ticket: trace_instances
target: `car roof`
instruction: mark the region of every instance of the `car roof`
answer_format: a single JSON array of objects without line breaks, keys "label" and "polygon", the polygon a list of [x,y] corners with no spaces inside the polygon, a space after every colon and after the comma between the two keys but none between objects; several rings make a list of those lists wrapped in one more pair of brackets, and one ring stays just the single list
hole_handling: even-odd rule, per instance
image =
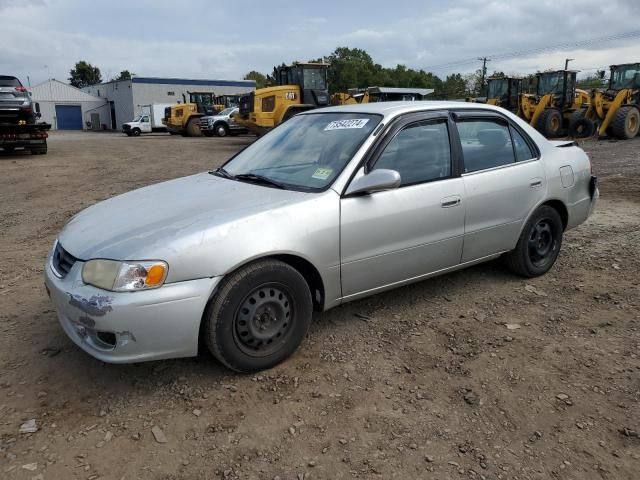
[{"label": "car roof", "polygon": [[323,113],[356,113],[379,114],[385,117],[393,117],[397,115],[414,112],[435,110],[463,109],[476,110],[480,109],[501,112],[505,110],[495,106],[478,103],[459,101],[440,101],[422,100],[420,101],[408,101],[378,102],[363,104],[357,104],[327,107],[322,109],[310,110],[304,114],[310,114],[321,111]]}]

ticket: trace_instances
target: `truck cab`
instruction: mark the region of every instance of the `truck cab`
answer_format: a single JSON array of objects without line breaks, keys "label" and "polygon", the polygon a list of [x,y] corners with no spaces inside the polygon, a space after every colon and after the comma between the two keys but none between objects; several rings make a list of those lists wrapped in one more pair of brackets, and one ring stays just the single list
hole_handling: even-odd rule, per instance
[{"label": "truck cab", "polygon": [[241,97],[237,122],[249,130],[257,134],[261,134],[287,120],[298,113],[319,107],[329,106],[330,102],[327,80],[328,63],[298,63],[290,65],[284,65],[275,68],[272,77],[276,85],[256,90],[250,94]]}]

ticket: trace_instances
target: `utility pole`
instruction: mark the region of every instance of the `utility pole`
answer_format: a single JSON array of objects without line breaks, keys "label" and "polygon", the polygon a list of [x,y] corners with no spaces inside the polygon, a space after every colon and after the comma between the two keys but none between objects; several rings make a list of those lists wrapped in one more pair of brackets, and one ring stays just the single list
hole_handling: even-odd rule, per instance
[{"label": "utility pole", "polygon": [[487,69],[486,64],[491,60],[486,57],[481,57],[477,59],[483,62],[481,73],[481,78],[480,93],[479,91],[480,96],[482,96],[484,88],[486,73],[487,75]]},{"label": "utility pole", "polygon": [[565,65],[564,69],[565,71],[569,69],[568,68],[569,62],[574,60],[576,59],[570,58],[566,58],[565,61]]}]

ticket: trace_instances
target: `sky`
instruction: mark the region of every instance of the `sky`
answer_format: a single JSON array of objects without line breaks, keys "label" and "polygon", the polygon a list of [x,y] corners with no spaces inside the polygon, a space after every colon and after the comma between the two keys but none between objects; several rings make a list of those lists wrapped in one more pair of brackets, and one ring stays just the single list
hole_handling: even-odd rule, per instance
[{"label": "sky", "polygon": [[[326,56],[341,46],[365,49],[376,63],[389,67],[402,64],[412,68],[423,68],[443,77],[453,72],[467,73],[480,67],[477,57],[491,56],[636,32],[634,37],[539,53],[526,53],[514,58],[495,58],[488,63],[488,71],[500,70],[510,74],[525,74],[552,68],[562,68],[567,57],[576,59],[569,66],[586,74],[615,63],[640,62],[640,0],[538,0],[534,1],[502,0],[409,0],[354,2],[327,0],[321,2],[269,0],[217,1],[111,0],[99,2],[87,0],[0,0],[0,74],[17,75],[26,85],[28,76],[32,86],[51,77],[66,81],[76,61],[85,60],[100,68],[105,81],[126,69],[140,76],[216,79],[240,79],[252,69],[270,74],[274,65]],[[453,66],[443,66],[461,60],[467,62]]]}]

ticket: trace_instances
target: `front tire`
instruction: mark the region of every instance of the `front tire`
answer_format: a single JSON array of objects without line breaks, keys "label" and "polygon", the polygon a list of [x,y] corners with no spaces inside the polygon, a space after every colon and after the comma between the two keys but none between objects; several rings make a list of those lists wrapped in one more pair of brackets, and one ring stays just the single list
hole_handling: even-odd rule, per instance
[{"label": "front tire", "polygon": [[262,260],[241,268],[223,281],[218,292],[207,308],[204,320],[205,324],[204,335],[209,350],[222,364],[238,372],[252,372],[267,369],[281,362],[291,355],[302,342],[310,324],[312,315],[312,300],[309,288],[303,276],[291,266],[276,260]]},{"label": "front tire", "polygon": [[505,259],[507,267],[516,274],[526,277],[534,277],[542,275],[551,269],[557,258],[562,244],[563,224],[560,216],[554,208],[545,205],[537,209],[527,222],[522,231],[515,249],[508,254]]},{"label": "front tire", "polygon": [[186,136],[191,137],[197,137],[201,136],[201,134],[200,125],[198,119],[192,119],[188,121],[186,128]]},{"label": "front tire", "polygon": [[563,124],[563,119],[561,111],[557,108],[547,108],[542,113],[536,122],[535,128],[547,138],[555,138],[560,136]]},{"label": "front tire", "polygon": [[138,128],[132,130],[132,135],[136,137],[140,136],[141,132]]},{"label": "front tire", "polygon": [[636,106],[623,106],[618,109],[613,118],[610,129],[612,136],[619,139],[629,139],[633,138],[638,134],[640,127],[640,112]]},{"label": "front tire", "polygon": [[229,130],[227,126],[222,123],[215,125],[214,129],[218,137],[224,137],[228,135],[229,134]]}]

